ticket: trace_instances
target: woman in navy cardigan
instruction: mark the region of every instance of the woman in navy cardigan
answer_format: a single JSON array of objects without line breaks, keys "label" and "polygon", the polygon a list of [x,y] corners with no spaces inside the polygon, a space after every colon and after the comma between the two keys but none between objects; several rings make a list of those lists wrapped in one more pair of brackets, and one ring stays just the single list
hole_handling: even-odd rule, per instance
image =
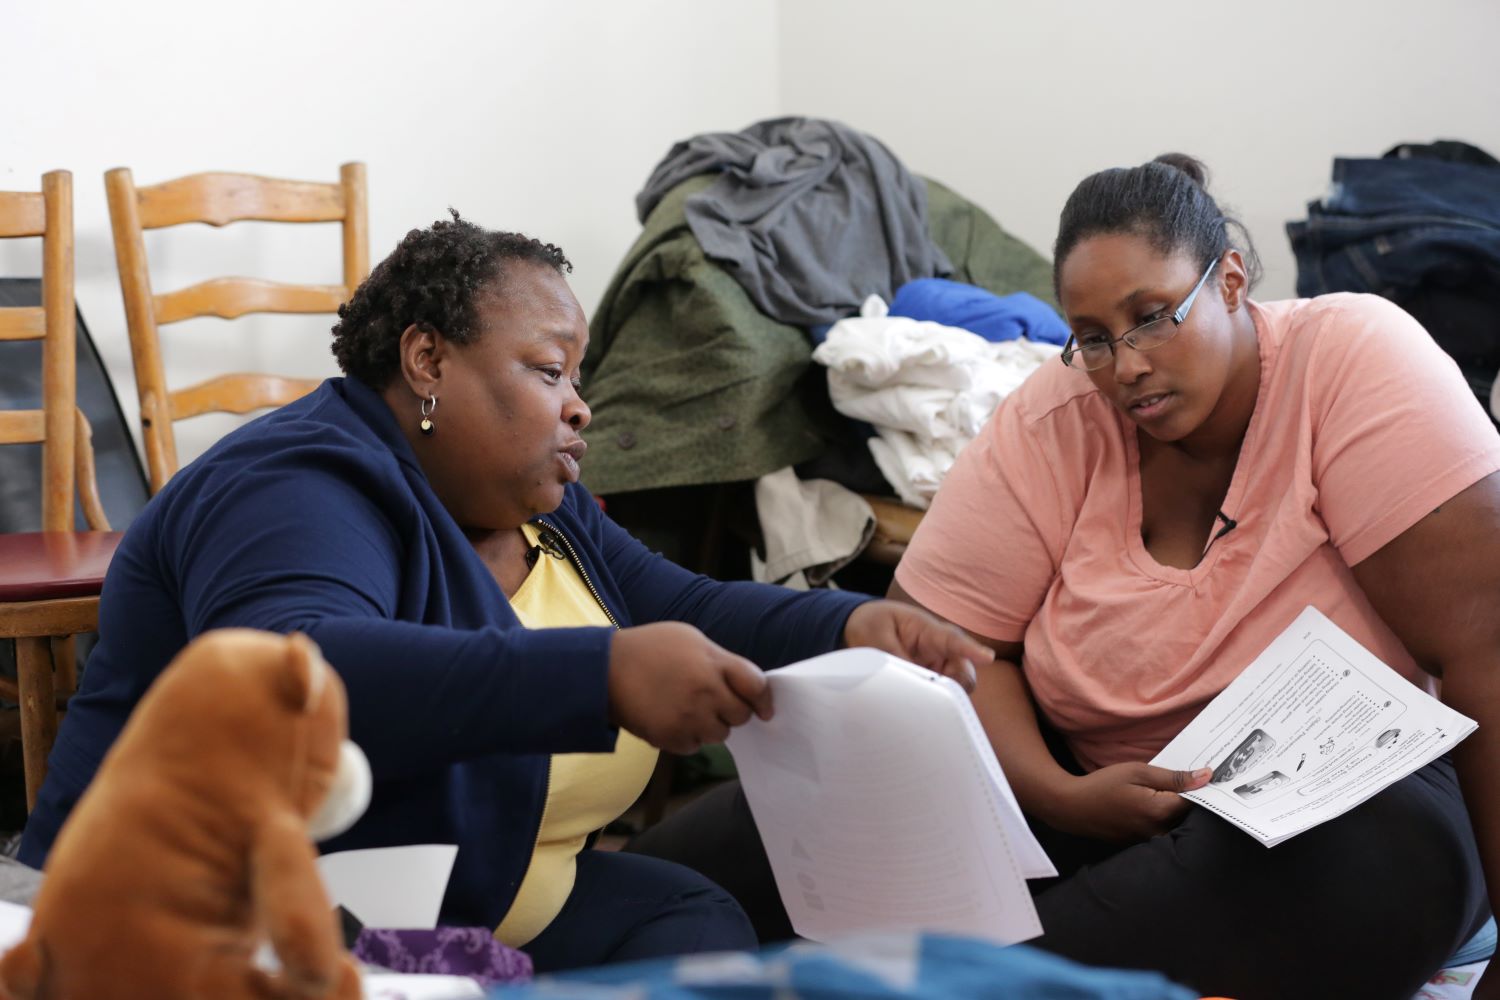
[{"label": "woman in navy cardigan", "polygon": [[[589,337],[583,313],[561,274],[571,267],[557,247],[461,221],[410,232],[341,309],[333,349],[346,376],[230,434],[173,478],[130,527],[103,586],[99,641],[60,732],[47,779],[24,835],[21,858],[37,868],[140,696],[175,653],[204,630],[234,626],[309,634],[348,685],[352,734],[370,758],[377,785],[368,815],[326,849],[452,842],[460,847],[441,915],[445,923],[497,927],[511,910],[541,839],[555,754],[612,754],[622,729],[655,747],[686,753],[771,707],[762,668],[775,667],[846,645],[874,645],[966,681],[990,653],[963,634],[911,607],[834,592],[798,593],[768,585],[716,582],[688,572],[651,552],[608,519],[577,480],[589,410],[578,394],[578,371]],[[754,937],[737,903],[701,876],[667,861],[576,849],[564,860],[573,885],[563,885],[526,946],[541,970],[684,952],[754,946]],[[578,627],[524,628],[510,602],[534,571],[540,554],[601,618]]]}]

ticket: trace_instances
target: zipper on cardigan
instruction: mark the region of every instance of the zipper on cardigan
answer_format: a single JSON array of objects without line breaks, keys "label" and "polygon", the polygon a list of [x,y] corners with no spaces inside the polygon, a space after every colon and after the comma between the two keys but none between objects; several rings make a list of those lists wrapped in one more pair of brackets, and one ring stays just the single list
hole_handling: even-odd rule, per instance
[{"label": "zipper on cardigan", "polygon": [[[534,518],[532,522],[543,527],[560,541],[566,550],[570,561],[585,583],[594,598],[614,628],[621,629],[620,625],[599,593],[566,534],[549,521],[541,518]],[[550,549],[545,533],[539,540],[544,549]]]},{"label": "zipper on cardigan", "polygon": [[[535,518],[531,521],[546,530],[539,537],[539,545],[549,553],[554,551],[551,539],[555,537],[565,547],[567,556],[614,628],[621,629],[619,624],[598,592],[567,536],[556,526],[541,518]],[[538,851],[543,826],[545,822],[554,754],[548,754],[544,790],[543,813],[539,820],[527,869]]]}]

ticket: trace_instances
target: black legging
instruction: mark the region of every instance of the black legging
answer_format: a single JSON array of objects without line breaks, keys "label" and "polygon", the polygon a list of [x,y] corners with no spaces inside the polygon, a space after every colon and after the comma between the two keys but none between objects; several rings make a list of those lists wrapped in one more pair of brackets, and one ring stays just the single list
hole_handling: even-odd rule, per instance
[{"label": "black legging", "polygon": [[756,936],[738,905],[725,892],[691,870],[658,859],[589,849],[578,855],[575,885],[560,913],[537,937],[522,948],[532,959],[536,973],[544,974],[610,963],[669,957],[698,952],[754,949]]},{"label": "black legging", "polygon": [[[1339,997],[1406,1000],[1483,925],[1489,913],[1477,851],[1451,762],[1445,756],[1348,813],[1270,849],[1206,810],[1193,808],[1172,832],[1124,847],[1035,828],[1061,876],[1031,883],[1045,936],[1030,943],[1092,965],[1154,969],[1201,992],[1247,1000]],[[677,861],[703,873],[739,899],[763,941],[786,939],[792,932],[740,785],[736,781],[714,790],[628,844],[625,849]]]}]

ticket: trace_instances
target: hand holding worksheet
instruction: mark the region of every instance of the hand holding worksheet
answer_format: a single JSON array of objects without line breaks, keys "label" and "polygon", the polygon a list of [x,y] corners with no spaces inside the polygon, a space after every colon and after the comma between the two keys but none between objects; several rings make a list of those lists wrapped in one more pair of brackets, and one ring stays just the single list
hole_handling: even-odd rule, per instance
[{"label": "hand holding worksheet", "polygon": [[859,930],[938,930],[1013,944],[1042,932],[1024,879],[1057,874],[1026,824],[966,694],[956,682],[876,650],[851,648],[769,672],[776,713],[769,722],[754,719],[731,733],[728,742],[793,928],[816,942]]},{"label": "hand holding worksheet", "polygon": [[1214,768],[1210,784],[1183,797],[1216,812],[1270,847],[1339,815],[1452,749],[1476,728],[1476,722],[1447,707],[1396,673],[1311,605],[1151,762],[1174,769]]}]

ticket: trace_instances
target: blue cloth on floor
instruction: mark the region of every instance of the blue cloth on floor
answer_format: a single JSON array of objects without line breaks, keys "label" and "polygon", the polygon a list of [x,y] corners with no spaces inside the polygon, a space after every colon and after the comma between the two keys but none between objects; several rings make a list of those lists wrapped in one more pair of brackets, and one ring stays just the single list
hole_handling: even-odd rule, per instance
[{"label": "blue cloth on floor", "polygon": [[977,286],[940,278],[919,278],[900,286],[890,306],[890,315],[936,322],[970,331],[992,342],[1008,341],[1023,336],[1033,341],[1064,345],[1071,331],[1050,304],[1024,291],[1002,296]]},{"label": "blue cloth on floor", "polygon": [[1446,964],[1449,968],[1490,959],[1494,955],[1497,944],[1497,924],[1493,915],[1480,929]]},{"label": "blue cloth on floor", "polygon": [[1200,994],[1172,984],[1157,973],[1089,968],[1026,946],[1002,947],[987,941],[932,935],[894,934],[853,938],[831,946],[800,944],[757,953],[724,953],[603,967],[544,978],[536,984],[499,987],[489,993],[490,1000],[598,1000],[603,997],[629,997],[635,1000],[919,1000],[981,1000],[1020,997],[1045,997],[1072,1000],[1195,1000]]}]

